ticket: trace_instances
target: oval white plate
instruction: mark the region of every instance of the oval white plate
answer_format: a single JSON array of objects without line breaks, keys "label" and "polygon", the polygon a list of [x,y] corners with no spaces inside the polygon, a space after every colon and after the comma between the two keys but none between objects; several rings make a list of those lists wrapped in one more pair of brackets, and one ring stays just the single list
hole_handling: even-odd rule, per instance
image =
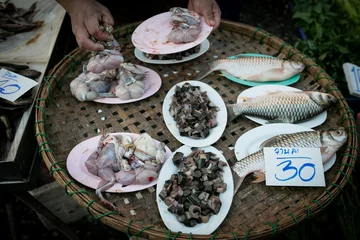
[{"label": "oval white plate", "polygon": [[[234,187],[232,173],[228,164],[224,169],[223,176],[223,180],[227,185],[227,190],[219,195],[219,197],[222,203],[221,209],[217,215],[212,215],[210,218],[208,223],[204,223],[198,224],[194,227],[188,227],[181,223],[177,220],[175,215],[167,210],[168,208],[166,204],[162,201],[159,195],[164,185],[166,180],[169,180],[172,174],[178,173],[178,169],[173,163],[172,158],[176,152],[182,152],[186,156],[192,152],[191,147],[184,145],[175,151],[168,159],[163,166],[160,172],[158,179],[158,183],[156,189],[156,199],[160,214],[164,223],[169,230],[176,232],[188,233],[197,234],[210,234],[218,228],[218,227],[223,221],[227,215],[231,206],[233,197]],[[211,146],[207,146],[199,149],[216,154],[220,159],[222,161],[227,163],[225,158],[220,151],[215,148]]]},{"label": "oval white plate", "polygon": [[182,59],[180,60],[174,59],[162,60],[154,59],[150,59],[145,56],[144,52],[140,51],[139,49],[135,48],[134,53],[137,58],[143,62],[154,64],[174,64],[189,61],[198,57],[205,53],[208,49],[209,49],[210,45],[209,41],[206,39],[200,44],[200,48],[199,52],[192,54],[186,57],[182,57]]},{"label": "oval white plate", "polygon": [[[266,140],[274,136],[281,134],[285,134],[298,132],[305,131],[314,131],[313,129],[303,126],[293,124],[281,123],[276,123],[269,125],[265,125],[254,128],[245,133],[239,137],[235,144],[234,150],[236,158],[239,160],[259,150],[260,145]],[[324,172],[332,167],[336,160],[336,153],[324,166]]]},{"label": "oval white plate", "polygon": [[[280,85],[259,85],[261,86],[257,86],[249,88],[240,93],[238,97],[237,102],[239,102],[239,98],[242,97],[249,97],[253,98],[259,96],[266,95],[266,94],[278,91],[302,91],[302,90],[292,87]],[[296,125],[305,126],[303,127],[313,128],[319,125],[320,125],[326,120],[327,116],[327,111],[325,111],[320,114],[308,120],[303,122],[295,123]],[[244,116],[251,120],[260,124],[266,124],[266,120],[260,118],[246,115]]]},{"label": "oval white plate", "polygon": [[[97,189],[98,184],[103,180],[99,177],[94,175],[88,171],[85,165],[85,162],[92,153],[97,150],[97,147],[101,136],[97,136],[86,140],[78,144],[72,149],[67,158],[67,169],[70,175],[76,180],[86,186],[95,189]],[[152,182],[148,184],[144,185],[129,185],[123,188],[120,183],[116,183],[110,188],[105,192],[112,192],[116,193],[125,192],[130,192],[137,191],[148,188],[156,184],[158,180],[157,179]],[[114,136],[121,135],[128,135],[135,139],[141,134],[127,133],[124,132],[120,133],[109,133]],[[172,153],[171,150],[166,146],[166,158],[167,160]],[[160,141],[153,139],[155,144],[158,145]]]},{"label": "oval white plate", "polygon": [[134,99],[122,100],[117,97],[111,98],[102,98],[94,100],[94,102],[96,102],[108,104],[124,104],[141,100],[151,96],[157,92],[160,88],[162,84],[162,81],[160,75],[152,69],[137,65],[136,65],[138,68],[144,72],[148,72],[148,76],[147,74],[145,81],[144,79],[145,87],[145,91],[143,95],[139,98]]},{"label": "oval white plate", "polygon": [[165,54],[174,53],[186,50],[191,48],[199,44],[205,40],[210,34],[213,28],[207,25],[203,17],[201,17],[201,31],[197,39],[193,42],[176,44],[168,41],[167,38],[172,29],[171,20],[171,12],[166,12],[154,16],[141,23],[135,30],[132,35],[132,41],[133,45],[141,51],[146,53],[155,54]]},{"label": "oval white plate", "polygon": [[[198,81],[183,81],[173,86],[168,92],[164,100],[162,109],[165,123],[167,127],[174,137],[179,141],[185,145],[196,147],[202,147],[211,145],[217,141],[222,135],[225,129],[227,122],[227,110],[224,102],[220,95],[210,86],[208,84]],[[181,87],[184,83],[188,83],[194,86],[199,86],[201,92],[206,91],[209,98],[212,103],[220,109],[216,114],[216,118],[218,125],[210,130],[210,133],[208,137],[204,139],[193,139],[189,137],[183,136],[180,135],[179,130],[173,117],[171,116],[169,111],[172,100],[173,94],[174,96],[176,86]]]}]

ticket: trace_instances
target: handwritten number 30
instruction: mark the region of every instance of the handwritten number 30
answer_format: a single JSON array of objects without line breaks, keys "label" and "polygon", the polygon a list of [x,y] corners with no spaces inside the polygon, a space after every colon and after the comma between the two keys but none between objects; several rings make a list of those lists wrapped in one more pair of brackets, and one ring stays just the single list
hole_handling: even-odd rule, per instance
[{"label": "handwritten number 30", "polygon": [[[311,163],[306,163],[301,166],[299,170],[295,167],[290,165],[292,164],[291,160],[287,160],[282,162],[277,165],[278,166],[285,164],[287,165],[281,169],[283,172],[290,171],[294,171],[294,174],[291,176],[287,178],[278,178],[275,173],[275,178],[280,181],[286,181],[292,179],[298,175],[299,175],[300,179],[305,182],[311,181],[314,177],[316,172],[315,168],[315,164]],[[306,167],[309,167],[313,168],[313,174],[308,178],[307,179],[302,177],[301,174],[302,170]]]}]

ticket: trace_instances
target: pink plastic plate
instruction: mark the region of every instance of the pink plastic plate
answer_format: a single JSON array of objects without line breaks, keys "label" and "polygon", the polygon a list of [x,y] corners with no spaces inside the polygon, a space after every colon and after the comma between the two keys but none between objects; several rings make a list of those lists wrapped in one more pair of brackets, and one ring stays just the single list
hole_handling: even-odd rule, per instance
[{"label": "pink plastic plate", "polygon": [[201,17],[201,31],[198,37],[195,41],[189,43],[185,43],[177,44],[167,41],[167,35],[171,32],[172,28],[171,23],[171,16],[170,12],[165,12],[148,19],[139,25],[135,30],[132,35],[132,42],[136,48],[143,52],[153,54],[167,54],[174,53],[186,50],[198,45],[206,39],[212,31],[213,27],[207,25],[203,17]]},{"label": "pink plastic plate", "polygon": [[[76,180],[86,186],[95,189],[97,189],[98,184],[101,182],[101,178],[90,173],[85,166],[85,162],[92,153],[96,150],[101,136],[97,136],[86,140],[80,143],[73,148],[69,154],[67,160],[67,169],[70,175]],[[125,192],[132,192],[142,190],[150,187],[157,184],[157,179],[152,182],[146,185],[129,185],[123,188],[120,183],[116,183],[109,189],[105,192],[112,192],[116,193]],[[134,140],[141,135],[140,134],[128,133],[122,132],[120,133],[110,133],[110,135],[130,135]],[[172,153],[170,149],[166,145],[166,160],[170,157]],[[157,146],[160,142],[154,139],[153,140]]]},{"label": "pink plastic plate", "polygon": [[124,104],[141,100],[151,96],[157,92],[160,89],[162,82],[161,78],[158,73],[151,69],[142,66],[136,65],[136,66],[144,72],[148,71],[148,74],[145,80],[145,91],[143,95],[139,98],[134,99],[122,100],[116,97],[114,98],[103,98],[95,100],[93,101],[96,102],[110,104]]}]

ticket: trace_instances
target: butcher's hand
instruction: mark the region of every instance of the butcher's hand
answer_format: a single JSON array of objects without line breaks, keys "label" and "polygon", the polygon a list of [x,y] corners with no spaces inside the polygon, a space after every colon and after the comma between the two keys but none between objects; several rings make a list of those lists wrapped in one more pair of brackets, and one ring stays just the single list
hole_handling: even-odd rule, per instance
[{"label": "butcher's hand", "polygon": [[94,0],[56,0],[66,11],[69,15],[71,19],[72,30],[76,38],[78,45],[81,49],[92,51],[99,51],[104,50],[104,46],[99,43],[96,43],[90,39],[91,36],[100,41],[106,41],[113,40],[113,36],[104,32],[100,29],[100,25],[107,26],[114,26],[114,20],[109,10],[105,6]]},{"label": "butcher's hand", "polygon": [[206,22],[209,26],[213,26],[213,30],[215,30],[219,27],[221,18],[221,11],[216,1],[214,0],[189,0],[188,5],[188,9],[196,12],[203,16]]}]

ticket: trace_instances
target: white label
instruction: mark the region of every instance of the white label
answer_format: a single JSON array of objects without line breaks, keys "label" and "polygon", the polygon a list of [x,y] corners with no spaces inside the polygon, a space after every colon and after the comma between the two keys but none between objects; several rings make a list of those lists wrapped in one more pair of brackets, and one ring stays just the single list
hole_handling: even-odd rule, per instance
[{"label": "white label", "polygon": [[308,148],[276,147],[264,147],[265,167],[265,173],[266,185],[273,186],[325,186],[325,181],[320,148]]},{"label": "white label", "polygon": [[350,94],[354,96],[360,97],[360,67],[350,63],[344,63],[343,66],[343,71],[344,71],[348,87]]},{"label": "white label", "polygon": [[2,68],[1,70],[0,68],[0,97],[9,101],[13,102],[20,97],[30,89],[39,83],[31,79],[15,73]]}]

